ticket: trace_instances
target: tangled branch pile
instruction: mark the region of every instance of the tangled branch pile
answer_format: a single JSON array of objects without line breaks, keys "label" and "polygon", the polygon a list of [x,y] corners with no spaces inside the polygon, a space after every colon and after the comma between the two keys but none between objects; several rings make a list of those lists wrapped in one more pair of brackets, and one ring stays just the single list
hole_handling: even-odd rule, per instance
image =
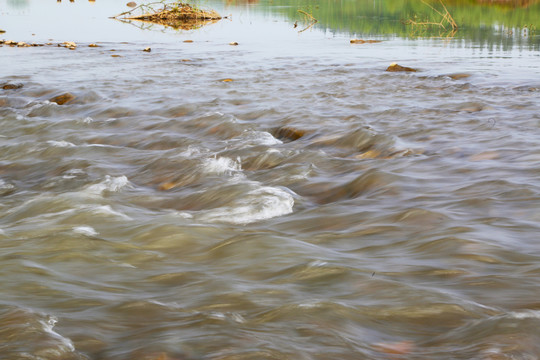
[{"label": "tangled branch pile", "polygon": [[214,21],[220,20],[222,17],[215,11],[196,8],[188,4],[177,1],[170,3],[166,3],[163,1],[142,5],[128,11],[112,17],[121,20],[137,20],[184,29],[192,29]]}]

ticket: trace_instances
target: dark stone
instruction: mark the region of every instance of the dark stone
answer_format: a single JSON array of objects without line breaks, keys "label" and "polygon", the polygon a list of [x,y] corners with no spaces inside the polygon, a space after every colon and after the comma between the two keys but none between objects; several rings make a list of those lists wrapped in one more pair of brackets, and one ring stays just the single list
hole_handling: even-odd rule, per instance
[{"label": "dark stone", "polygon": [[300,138],[305,135],[306,131],[290,127],[285,126],[273,130],[273,136],[277,138],[277,139],[284,140],[294,141]]},{"label": "dark stone", "polygon": [[3,90],[13,90],[22,88],[25,85],[18,83],[20,84],[16,84],[9,83],[5,84],[2,87]]},{"label": "dark stone", "polygon": [[73,94],[69,93],[65,93],[54,97],[48,100],[51,102],[57,103],[59,105],[63,105],[72,101],[76,98],[75,97]]}]

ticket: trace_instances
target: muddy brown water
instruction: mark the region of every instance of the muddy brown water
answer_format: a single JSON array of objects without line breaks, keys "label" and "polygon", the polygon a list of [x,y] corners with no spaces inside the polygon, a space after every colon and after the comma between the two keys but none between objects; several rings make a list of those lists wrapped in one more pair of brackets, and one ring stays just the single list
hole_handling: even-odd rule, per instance
[{"label": "muddy brown water", "polygon": [[[0,83],[17,85],[0,90],[0,359],[133,359],[536,359],[540,353],[540,101],[540,55],[525,49],[503,50],[480,48],[467,41],[385,39],[381,43],[350,45],[351,34],[332,33],[316,27],[299,35],[289,20],[241,6],[219,8],[233,18],[189,33],[156,29],[144,30],[103,17],[126,9],[123,1],[50,4],[1,1],[3,38],[31,42],[77,42],[77,50],[54,46],[26,48],[0,47]],[[419,70],[414,73],[384,72],[393,61]],[[61,106],[48,100],[67,92],[75,96]],[[53,19],[37,21],[45,10]]]}]

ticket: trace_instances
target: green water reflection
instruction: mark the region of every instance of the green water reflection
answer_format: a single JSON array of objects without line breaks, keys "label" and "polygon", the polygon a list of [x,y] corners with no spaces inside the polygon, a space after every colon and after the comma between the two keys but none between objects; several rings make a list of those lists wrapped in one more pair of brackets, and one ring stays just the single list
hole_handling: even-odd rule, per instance
[{"label": "green water reflection", "polygon": [[[312,14],[318,21],[315,27],[338,33],[347,33],[360,37],[375,37],[384,38],[401,37],[405,38],[449,36],[474,42],[482,47],[495,47],[503,50],[518,47],[538,49],[540,44],[540,2],[523,0],[505,1],[498,3],[469,0],[455,0],[447,3],[447,9],[459,26],[457,33],[451,35],[450,26],[445,29],[437,26],[413,26],[406,24],[407,20],[441,22],[441,16],[420,0],[264,0],[255,6],[265,12],[277,12],[295,21],[302,21],[303,16],[298,12],[299,9]],[[433,0],[429,2],[438,10],[442,10],[439,3]]]}]

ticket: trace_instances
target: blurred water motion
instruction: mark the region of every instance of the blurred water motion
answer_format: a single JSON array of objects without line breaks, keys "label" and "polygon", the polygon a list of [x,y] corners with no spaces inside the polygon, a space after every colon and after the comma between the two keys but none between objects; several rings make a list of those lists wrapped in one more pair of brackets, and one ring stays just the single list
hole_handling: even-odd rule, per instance
[{"label": "blurred water motion", "polygon": [[[93,34],[82,28],[60,37],[66,24],[43,24],[31,30],[8,26],[6,37],[29,42],[33,30],[37,41],[76,41],[76,50],[55,46],[24,48],[0,47],[0,217],[0,348],[4,359],[164,360],[184,359],[535,359],[540,352],[539,260],[540,184],[538,179],[540,118],[538,53],[532,48],[485,48],[481,42],[387,39],[381,43],[350,45],[350,33],[331,34],[316,28],[298,35],[290,19],[229,6],[233,18],[194,32],[145,31],[96,16],[125,8],[124,2],[95,3],[87,25],[104,24]],[[87,1],[59,7],[81,21]],[[392,73],[383,71],[393,62],[420,70],[415,73]],[[67,93],[74,97],[62,105],[49,100]],[[30,18],[41,5],[32,3]],[[9,25],[15,16],[5,16]]]}]

